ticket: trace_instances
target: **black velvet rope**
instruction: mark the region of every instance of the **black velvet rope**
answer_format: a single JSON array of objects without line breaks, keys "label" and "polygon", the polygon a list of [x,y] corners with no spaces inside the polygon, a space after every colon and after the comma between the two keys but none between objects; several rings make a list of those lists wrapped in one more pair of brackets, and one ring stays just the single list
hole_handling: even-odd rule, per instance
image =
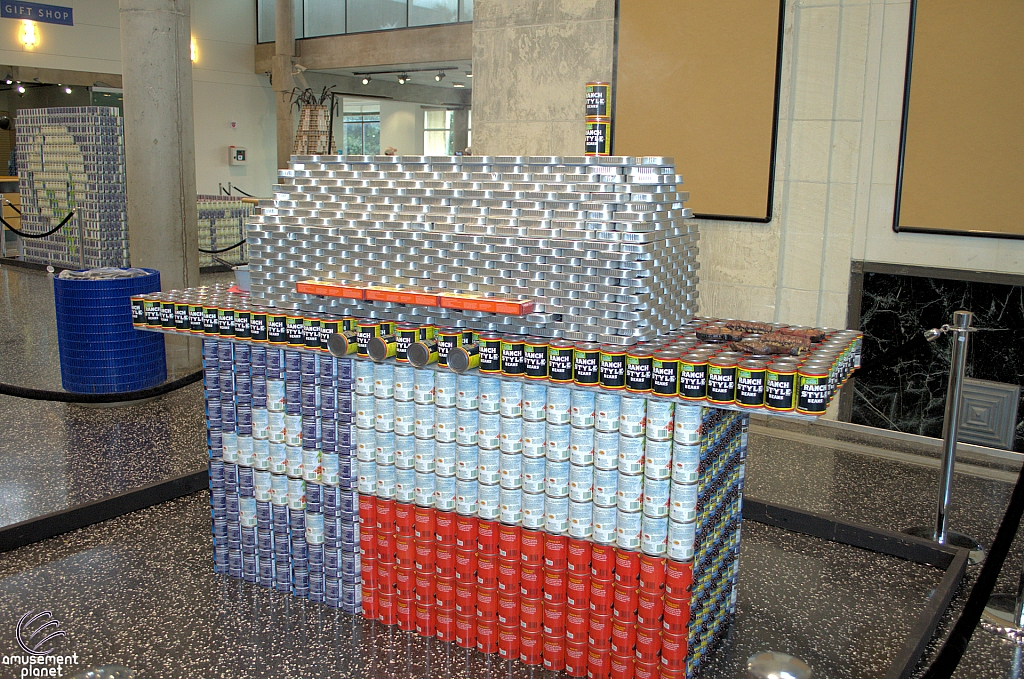
[{"label": "black velvet rope", "polygon": [[175,380],[153,387],[141,390],[109,394],[80,394],[61,391],[44,390],[24,387],[8,384],[0,383],[0,395],[35,400],[92,404],[117,403],[147,399],[163,395],[202,380],[204,371],[200,370]]},{"label": "black velvet rope", "polygon": [[223,249],[213,249],[209,250],[201,248],[199,248],[199,252],[210,254],[218,254],[230,251],[237,248],[246,243],[246,239],[244,239],[233,245]]},{"label": "black velvet rope", "polygon": [[38,234],[28,234],[21,230],[15,228],[0,217],[0,223],[14,233],[23,238],[38,239],[51,235],[59,230],[68,223],[69,220],[74,216],[75,212],[71,211],[58,225],[46,232]]}]

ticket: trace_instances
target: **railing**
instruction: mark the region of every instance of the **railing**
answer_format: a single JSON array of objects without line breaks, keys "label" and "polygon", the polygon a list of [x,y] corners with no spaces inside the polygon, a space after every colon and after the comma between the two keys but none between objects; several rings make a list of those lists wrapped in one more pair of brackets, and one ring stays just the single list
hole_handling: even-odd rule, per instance
[{"label": "railing", "polygon": [[[294,22],[296,39],[424,26],[471,22],[473,18],[473,0],[294,0]],[[257,43],[273,42],[275,38],[275,0],[257,0]]]}]

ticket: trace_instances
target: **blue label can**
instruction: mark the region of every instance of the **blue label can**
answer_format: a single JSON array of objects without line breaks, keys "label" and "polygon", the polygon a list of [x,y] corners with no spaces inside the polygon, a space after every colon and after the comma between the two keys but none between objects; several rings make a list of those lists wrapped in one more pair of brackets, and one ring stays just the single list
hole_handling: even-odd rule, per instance
[{"label": "blue label can", "polygon": [[434,404],[435,400],[435,374],[433,370],[417,369],[414,378],[414,401],[420,405]]},{"label": "blue label can", "polygon": [[394,431],[396,435],[403,436],[411,436],[415,434],[415,404],[411,402],[394,401]]},{"label": "blue label can", "polygon": [[496,449],[490,449],[478,448],[478,479],[481,483],[489,485],[499,484],[500,480],[500,451]]},{"label": "blue label can", "polygon": [[594,474],[593,499],[594,504],[603,507],[617,507],[618,474],[617,470],[601,470],[595,469]]},{"label": "blue label can", "polygon": [[654,440],[648,439],[646,443],[644,473],[647,478],[668,480],[671,476],[672,466],[672,440]]},{"label": "blue label can", "polygon": [[522,503],[522,490],[518,488],[513,489],[511,488],[501,487],[499,494],[499,503],[500,507],[499,518],[500,522],[507,525],[519,525],[522,521],[523,516]]},{"label": "blue label can", "polygon": [[542,384],[532,382],[527,384],[523,385],[523,396],[522,415],[524,420],[533,421],[538,421],[546,419],[547,392],[547,387]]},{"label": "blue label can", "polygon": [[591,428],[595,426],[595,403],[595,394],[592,392],[576,390],[572,392],[571,396],[570,413],[570,422],[572,426],[580,428]]},{"label": "blue label can", "polygon": [[457,469],[457,445],[453,442],[437,442],[435,445],[435,475],[447,477],[449,476],[454,477]]},{"label": "blue label can", "polygon": [[457,437],[457,415],[458,411],[453,407],[437,407],[435,410],[435,438],[437,442],[442,443],[455,442]]},{"label": "blue label can", "polygon": [[294,446],[286,446],[286,475],[292,478],[302,478],[303,474],[303,448]]},{"label": "blue label can", "polygon": [[646,437],[650,440],[669,440],[673,437],[674,423],[674,404],[671,400],[657,399],[649,399],[647,405]]},{"label": "blue label can", "polygon": [[436,478],[433,472],[425,472],[415,471],[415,478],[414,501],[418,506],[432,507],[434,502],[435,480]]},{"label": "blue label can", "polygon": [[606,470],[618,469],[618,462],[619,436],[618,432],[607,432],[597,431],[595,434],[595,443],[594,464],[597,469]]},{"label": "blue label can", "polygon": [[670,518],[674,521],[685,523],[696,521],[697,516],[696,508],[698,496],[698,484],[685,484],[672,482],[670,493]]},{"label": "blue label can", "polygon": [[678,483],[684,483],[688,484],[697,483],[699,475],[700,451],[700,445],[679,445],[677,444],[673,446],[672,469],[672,480]]},{"label": "blue label can", "polygon": [[394,366],[386,363],[374,364],[374,396],[380,399],[394,399]]},{"label": "blue label can", "polygon": [[619,449],[618,468],[620,472],[624,474],[642,474],[644,469],[644,457],[646,440],[642,437],[631,437],[620,433],[619,440]]},{"label": "blue label can", "polygon": [[543,493],[545,489],[546,471],[546,460],[544,457],[534,458],[522,457],[522,487],[524,492],[533,493]]},{"label": "blue label can", "polygon": [[458,445],[456,449],[456,477],[461,480],[471,480],[475,481],[478,477],[478,448],[474,445]]},{"label": "blue label can", "polygon": [[436,418],[435,407],[431,404],[421,404],[417,403],[414,407],[414,432],[417,437],[425,439],[430,438],[434,438],[436,431]]},{"label": "blue label can", "polygon": [[322,386],[320,391],[321,397],[321,407],[325,410],[336,411],[338,406],[337,391],[333,386]]},{"label": "blue label can", "polygon": [[407,503],[415,502],[415,472],[412,468],[404,469],[396,467],[395,476],[395,499],[400,502]]},{"label": "blue label can", "polygon": [[500,486],[496,484],[492,485],[488,484],[478,483],[478,517],[487,520],[495,520],[499,518],[500,514]]},{"label": "blue label can", "polygon": [[635,551],[640,548],[642,529],[642,514],[639,512],[628,512],[621,510],[617,510],[616,543],[619,548],[631,551]]},{"label": "blue label can", "polygon": [[642,519],[641,550],[643,553],[651,556],[665,556],[667,552],[668,532],[668,519],[664,517],[653,517],[645,514]]},{"label": "blue label can", "polygon": [[523,386],[520,382],[510,381],[502,381],[500,388],[500,403],[499,412],[503,417],[510,418],[518,418],[522,417],[523,403]]},{"label": "blue label can", "polygon": [[500,414],[500,408],[501,381],[496,378],[480,377],[478,385],[478,409],[481,414],[485,413],[490,414]]},{"label": "blue label can", "polygon": [[394,372],[394,380],[393,384],[394,394],[395,401],[406,402],[415,401],[415,382],[416,370],[409,366],[396,366]]},{"label": "blue label can", "polygon": [[485,413],[481,410],[478,415],[478,444],[481,449],[498,449],[500,446],[500,435],[501,419],[499,415],[495,413]]},{"label": "blue label can", "polygon": [[568,424],[562,425],[552,425],[549,421],[546,431],[547,440],[546,445],[546,456],[548,460],[557,462],[566,461],[570,459],[569,445],[571,436],[571,428]]},{"label": "blue label can", "polygon": [[509,453],[521,453],[523,448],[523,419],[516,417],[507,417],[501,416],[499,427],[499,446],[502,452]]},{"label": "blue label can", "polygon": [[569,536],[578,539],[588,539],[593,537],[594,530],[593,521],[593,504],[589,502],[582,502],[574,501],[570,498],[568,513],[569,524],[568,531]]},{"label": "blue label can", "polygon": [[456,426],[456,441],[459,445],[468,446],[475,446],[478,442],[478,434],[479,428],[478,413],[475,409],[471,410],[460,410],[458,412]]},{"label": "blue label can", "polygon": [[669,479],[653,479],[646,477],[644,483],[643,512],[649,516],[661,518],[669,516],[669,511],[670,489],[671,483]]},{"label": "blue label can", "polygon": [[456,407],[463,410],[477,410],[479,403],[479,377],[474,375],[458,375],[456,390],[457,388]]},{"label": "blue label can", "polygon": [[567,496],[563,497],[554,497],[549,494],[545,494],[545,531],[554,534],[564,534],[568,532],[569,524],[569,500]]},{"label": "blue label can", "polygon": [[446,511],[451,511],[455,510],[456,504],[456,488],[457,482],[454,476],[436,476],[435,479],[434,505],[436,509]]},{"label": "blue label can", "polygon": [[571,501],[590,503],[593,501],[594,469],[592,465],[579,465],[571,464],[569,474],[569,497]]},{"label": "blue label can", "polygon": [[415,438],[411,436],[399,436],[395,435],[395,466],[401,469],[413,469],[415,465]]},{"label": "blue label can", "polygon": [[353,367],[353,372],[354,392],[358,395],[368,395],[372,396],[374,392],[374,364],[366,361],[357,361]]},{"label": "blue label can", "polygon": [[435,404],[440,408],[455,408],[457,403],[457,375],[450,372],[437,372],[435,375]]},{"label": "blue label can", "polygon": [[620,433],[626,436],[639,437],[644,435],[646,426],[646,409],[647,403],[646,399],[640,398],[636,398],[622,397],[620,401],[620,408],[619,429]]},{"label": "blue label can", "polygon": [[617,506],[621,511],[630,512],[640,512],[642,508],[643,498],[644,479],[642,475],[628,475],[620,473],[618,479]]},{"label": "blue label can", "polygon": [[523,527],[530,529],[537,530],[543,529],[545,524],[545,504],[546,496],[542,493],[528,493],[524,492],[521,497],[523,514],[522,523]]},{"label": "blue label can", "polygon": [[558,425],[566,425],[570,423],[571,419],[571,390],[563,387],[549,387],[547,395],[547,405],[546,420],[549,424]]},{"label": "blue label can", "polygon": [[696,522],[682,523],[669,520],[667,540],[668,538],[667,554],[669,558],[679,561],[688,561],[693,559],[696,528]]},{"label": "blue label can", "polygon": [[414,445],[414,466],[417,472],[426,473],[433,473],[435,468],[435,453],[436,443],[433,438],[416,438]]},{"label": "blue label can", "polygon": [[465,515],[476,515],[478,510],[478,485],[476,480],[463,479],[457,478],[456,483],[456,506],[455,510],[458,514]]},{"label": "blue label can", "polygon": [[552,461],[549,457],[546,461],[545,493],[554,497],[568,497],[569,491],[569,470],[570,464],[568,460],[564,461]]},{"label": "blue label can", "polygon": [[375,460],[377,464],[392,465],[395,463],[395,436],[393,432],[382,432],[378,431],[375,435]]},{"label": "blue label can", "polygon": [[508,453],[502,452],[500,456],[499,470],[500,472],[500,484],[503,488],[514,489],[518,489],[522,487],[523,479],[523,459],[521,454],[517,453]]},{"label": "blue label can", "polygon": [[594,463],[595,451],[595,433],[593,428],[581,428],[573,426],[571,430],[570,439],[570,459],[573,464],[580,465],[591,465]]}]

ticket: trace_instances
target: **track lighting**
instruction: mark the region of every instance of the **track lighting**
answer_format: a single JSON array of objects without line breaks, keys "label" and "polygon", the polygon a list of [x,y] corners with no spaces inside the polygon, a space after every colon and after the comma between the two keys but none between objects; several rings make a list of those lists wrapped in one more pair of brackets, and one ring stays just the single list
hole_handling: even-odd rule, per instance
[{"label": "track lighting", "polygon": [[69,95],[72,94],[72,88],[69,86],[65,86],[64,88],[64,92]]},{"label": "track lighting", "polygon": [[439,71],[438,73],[434,78],[436,82],[439,82],[445,78],[445,72],[443,71]]},{"label": "track lighting", "polygon": [[371,81],[371,77],[367,75],[368,76],[363,76],[362,81],[361,81],[363,85],[368,85]]},{"label": "track lighting", "polygon": [[26,91],[26,89],[24,85],[18,85],[17,89],[16,87],[18,93],[23,95]]},{"label": "track lighting", "polygon": [[407,74],[403,74],[398,76],[398,80],[399,84],[404,85],[409,80],[409,76]]}]

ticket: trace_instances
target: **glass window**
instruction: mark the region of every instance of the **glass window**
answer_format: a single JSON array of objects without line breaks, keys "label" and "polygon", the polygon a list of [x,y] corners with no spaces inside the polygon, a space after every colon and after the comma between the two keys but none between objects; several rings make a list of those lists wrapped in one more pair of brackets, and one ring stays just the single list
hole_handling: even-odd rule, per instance
[{"label": "glass window", "polygon": [[[275,42],[275,0],[257,0],[257,43]],[[294,19],[295,39],[303,38],[303,0],[294,0]]]},{"label": "glass window", "polygon": [[469,22],[473,20],[473,0],[460,0],[459,22]]},{"label": "glass window", "polygon": [[403,28],[407,26],[407,13],[408,9],[406,0],[348,0],[347,17],[347,27],[349,33]]},{"label": "glass window", "polygon": [[454,155],[453,147],[454,139],[452,132],[453,112],[446,110],[426,110],[424,114],[424,155]]},{"label": "glass window", "polygon": [[342,153],[356,155],[380,155],[380,114],[378,105],[347,104],[345,108],[344,117],[343,142]]},{"label": "glass window", "polygon": [[309,37],[333,35],[340,35],[346,33],[346,0],[304,0],[304,36]]},{"label": "glass window", "polygon": [[409,26],[418,26],[454,23],[458,21],[459,0],[409,0]]}]

